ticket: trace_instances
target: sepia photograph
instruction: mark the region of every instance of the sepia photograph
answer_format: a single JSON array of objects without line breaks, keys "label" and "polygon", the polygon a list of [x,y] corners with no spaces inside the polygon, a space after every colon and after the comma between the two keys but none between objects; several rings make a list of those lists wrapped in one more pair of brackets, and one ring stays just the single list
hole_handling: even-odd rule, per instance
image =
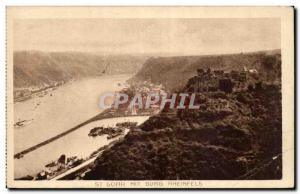
[{"label": "sepia photograph", "polygon": [[165,188],[203,189],[210,188],[294,188],[294,30],[294,7],[92,7],[7,7],[7,130],[7,188],[142,188],[146,189]]}]

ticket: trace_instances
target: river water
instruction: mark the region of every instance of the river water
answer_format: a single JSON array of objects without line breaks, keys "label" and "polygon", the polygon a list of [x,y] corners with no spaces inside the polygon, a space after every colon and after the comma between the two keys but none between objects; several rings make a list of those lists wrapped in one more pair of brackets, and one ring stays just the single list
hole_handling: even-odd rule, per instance
[{"label": "river water", "polygon": [[[22,126],[14,128],[14,152],[17,153],[46,140],[71,128],[87,120],[103,111],[99,109],[98,102],[100,95],[105,92],[112,92],[120,90],[123,86],[121,85],[133,75],[116,75],[112,76],[104,76],[80,80],[65,84],[50,92],[46,95],[42,97],[37,97],[21,102],[14,103],[14,121],[27,120],[31,121]],[[120,122],[125,119],[126,120],[142,122],[149,117],[133,117],[131,118],[120,118],[108,119],[94,122],[82,127],[74,132],[23,156],[23,158],[14,160],[14,172],[16,178],[22,176],[35,173],[42,169],[45,163],[55,160],[62,154],[69,156],[74,155],[85,157],[98,148],[109,143],[106,138],[106,136],[94,138],[88,137],[89,130],[95,126],[113,126],[116,122]]]},{"label": "river water", "polygon": [[63,153],[68,157],[73,156],[77,156],[80,158],[85,158],[89,156],[92,152],[109,143],[119,137],[107,140],[107,135],[100,136],[94,137],[87,136],[89,132],[92,128],[102,126],[106,127],[110,126],[113,127],[116,123],[129,121],[141,123],[148,119],[148,116],[135,116],[137,117],[114,118],[101,120],[90,123],[86,125],[67,135],[62,137],[57,140],[26,154],[22,158],[14,160],[14,174],[15,178],[17,178],[28,175],[34,175],[44,169],[44,166],[52,161],[57,160]]}]

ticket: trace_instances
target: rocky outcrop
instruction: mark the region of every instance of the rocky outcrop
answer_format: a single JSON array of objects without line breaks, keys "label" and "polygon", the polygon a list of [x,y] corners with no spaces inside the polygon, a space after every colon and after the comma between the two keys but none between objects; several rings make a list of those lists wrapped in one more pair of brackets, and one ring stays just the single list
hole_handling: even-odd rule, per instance
[{"label": "rocky outcrop", "polygon": [[200,110],[177,110],[173,112],[164,111],[158,115],[152,117],[142,125],[130,131],[122,142],[118,143],[110,149],[105,151],[102,156],[97,159],[92,170],[83,178],[87,179],[124,180],[203,180],[268,179],[280,179],[282,175],[281,158],[281,136],[282,132],[281,125],[281,90],[280,85],[265,83],[257,84],[244,90],[227,93],[220,91],[199,92],[195,101],[200,104]]}]

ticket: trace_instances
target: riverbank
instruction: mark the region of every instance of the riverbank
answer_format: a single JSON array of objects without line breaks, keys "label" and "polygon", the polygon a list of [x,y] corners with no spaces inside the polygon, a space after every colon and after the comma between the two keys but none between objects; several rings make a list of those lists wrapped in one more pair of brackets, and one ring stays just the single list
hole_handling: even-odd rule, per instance
[{"label": "riverbank", "polygon": [[34,97],[39,97],[39,98],[43,97],[48,94],[51,96],[51,91],[55,90],[59,87],[67,83],[70,83],[74,81],[75,80],[71,80],[67,82],[64,81],[58,82],[45,86],[37,88],[20,88],[14,89],[14,102],[21,102],[30,99]]}]

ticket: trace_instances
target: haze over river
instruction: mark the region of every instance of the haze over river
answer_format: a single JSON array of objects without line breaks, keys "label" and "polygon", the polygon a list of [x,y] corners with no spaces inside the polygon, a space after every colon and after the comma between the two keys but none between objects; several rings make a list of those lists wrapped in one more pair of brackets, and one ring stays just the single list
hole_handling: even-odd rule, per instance
[{"label": "haze over river", "polygon": [[[89,119],[102,111],[98,106],[100,95],[105,92],[111,92],[120,90],[123,86],[121,85],[133,75],[107,75],[95,78],[90,78],[71,82],[59,87],[55,90],[49,92],[44,97],[37,97],[21,102],[14,103],[14,121],[28,120],[32,121],[21,127],[15,127],[14,136],[14,148],[15,154],[23,150],[46,140],[71,128]],[[114,126],[117,122],[128,121],[132,121],[136,120],[140,123],[146,120],[148,117],[134,117],[130,118],[120,118],[108,119],[94,122],[84,126],[73,132],[32,152],[25,154],[23,158],[19,159],[15,159],[15,178],[34,173],[42,168],[45,162],[55,160],[62,154],[66,154],[67,156],[76,155],[81,157],[85,157],[100,147],[109,143],[104,136],[93,138],[88,136],[89,130],[95,126]]]}]

